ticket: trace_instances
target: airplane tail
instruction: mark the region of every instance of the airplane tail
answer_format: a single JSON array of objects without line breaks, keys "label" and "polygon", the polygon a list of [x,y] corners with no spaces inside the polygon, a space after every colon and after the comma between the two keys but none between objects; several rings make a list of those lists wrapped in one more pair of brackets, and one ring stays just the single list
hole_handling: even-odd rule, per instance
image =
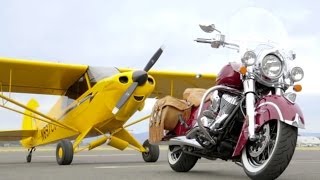
[{"label": "airplane tail", "polygon": [[[22,126],[22,130],[25,131],[35,132],[38,130],[39,124],[39,120],[33,118],[32,116],[34,116],[33,113],[27,110],[25,110],[25,114],[23,117]],[[33,134],[28,137],[23,137],[20,142],[22,146],[27,147],[32,147],[32,138]],[[32,97],[27,104],[27,107],[31,109],[35,110],[39,107],[39,103],[34,99]]]}]

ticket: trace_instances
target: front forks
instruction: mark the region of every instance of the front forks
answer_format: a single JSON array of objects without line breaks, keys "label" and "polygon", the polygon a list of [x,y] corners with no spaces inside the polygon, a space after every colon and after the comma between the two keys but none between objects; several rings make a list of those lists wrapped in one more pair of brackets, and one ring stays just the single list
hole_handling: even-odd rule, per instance
[{"label": "front forks", "polygon": [[243,81],[244,88],[244,92],[246,97],[246,120],[248,120],[248,136],[251,141],[253,141],[256,139],[255,128],[255,83],[254,79],[249,78]]}]

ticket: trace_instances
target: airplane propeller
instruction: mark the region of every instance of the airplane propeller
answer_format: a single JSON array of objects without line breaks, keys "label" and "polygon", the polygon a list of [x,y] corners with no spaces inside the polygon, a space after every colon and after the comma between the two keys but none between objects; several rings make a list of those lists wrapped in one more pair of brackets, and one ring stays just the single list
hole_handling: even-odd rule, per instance
[{"label": "airplane propeller", "polygon": [[162,45],[155,53],[148,62],[146,66],[145,65],[144,70],[138,70],[133,72],[133,74],[132,78],[133,82],[129,87],[123,94],[119,101],[118,101],[116,105],[112,111],[113,114],[116,114],[128,100],[133,93],[137,87],[143,85],[147,81],[148,77],[148,73],[147,73],[153,66],[157,61],[163,52],[164,47]]},{"label": "airplane propeller", "polygon": [[161,55],[164,49],[164,46],[161,46],[151,58],[147,64],[144,69],[144,71],[148,72],[153,66],[157,61]]}]

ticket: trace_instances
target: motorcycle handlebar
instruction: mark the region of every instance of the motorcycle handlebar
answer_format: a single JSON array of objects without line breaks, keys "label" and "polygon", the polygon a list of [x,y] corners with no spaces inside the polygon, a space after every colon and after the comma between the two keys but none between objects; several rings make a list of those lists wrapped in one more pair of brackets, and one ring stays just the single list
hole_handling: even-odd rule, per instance
[{"label": "motorcycle handlebar", "polygon": [[214,48],[218,48],[222,46],[227,48],[237,50],[239,53],[239,47],[240,49],[239,45],[232,43],[228,43],[223,40],[223,41],[216,40],[214,39],[199,38],[198,37],[195,41],[199,43],[206,43],[211,44],[211,47]]},{"label": "motorcycle handlebar", "polygon": [[197,38],[195,41],[199,43],[207,43],[211,44],[213,41],[213,39]]}]

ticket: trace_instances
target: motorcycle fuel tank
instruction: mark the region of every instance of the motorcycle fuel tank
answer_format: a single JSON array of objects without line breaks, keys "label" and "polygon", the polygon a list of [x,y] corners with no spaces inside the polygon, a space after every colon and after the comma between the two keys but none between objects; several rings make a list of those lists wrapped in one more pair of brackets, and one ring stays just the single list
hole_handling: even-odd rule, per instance
[{"label": "motorcycle fuel tank", "polygon": [[223,85],[234,88],[238,90],[243,90],[243,85],[241,80],[241,76],[239,72],[240,66],[240,64],[238,63],[232,62],[223,67],[219,73],[216,79],[216,85]]}]

